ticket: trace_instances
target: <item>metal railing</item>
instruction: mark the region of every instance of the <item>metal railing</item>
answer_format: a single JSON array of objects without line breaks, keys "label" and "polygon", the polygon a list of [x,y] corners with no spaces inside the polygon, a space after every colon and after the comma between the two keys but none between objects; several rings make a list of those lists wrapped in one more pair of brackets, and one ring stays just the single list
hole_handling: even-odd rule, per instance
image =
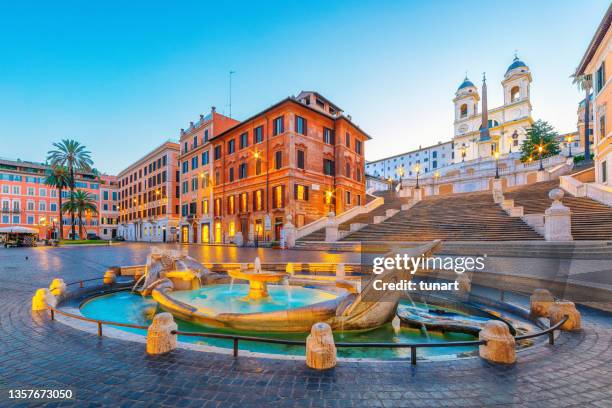
[{"label": "metal railing", "polygon": [[[472,341],[457,341],[438,343],[390,343],[368,342],[339,342],[334,344],[338,348],[410,348],[411,358],[410,360],[412,365],[417,365],[417,348],[434,348],[468,346],[478,346],[486,344],[486,340],[474,340]],[[253,342],[294,346],[306,346],[306,341],[278,339],[261,337],[217,333],[195,332],[189,332],[174,330],[170,333],[177,335],[191,337],[200,337],[232,340],[233,344],[233,356],[238,358],[239,352],[239,342]],[[63,316],[97,324],[98,337],[103,335],[103,325],[123,327],[147,330],[148,326],[116,322],[89,318],[60,310],[55,307],[47,305],[51,316],[51,320],[55,320],[55,313]],[[548,340],[550,345],[554,345],[554,331],[559,329],[569,318],[566,314],[562,320],[550,327],[539,332],[517,336],[515,336],[515,340],[519,341],[539,337],[539,336],[548,335]],[[102,278],[93,278],[69,283],[65,286],[70,286],[78,284],[80,288],[84,288],[84,282],[87,282],[104,279]],[[500,289],[500,300],[503,301],[504,293],[510,291]]]}]

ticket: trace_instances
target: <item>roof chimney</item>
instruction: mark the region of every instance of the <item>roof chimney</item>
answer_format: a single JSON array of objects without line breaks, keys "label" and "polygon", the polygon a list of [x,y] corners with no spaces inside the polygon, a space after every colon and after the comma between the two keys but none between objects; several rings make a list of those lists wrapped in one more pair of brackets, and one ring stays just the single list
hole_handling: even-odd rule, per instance
[{"label": "roof chimney", "polygon": [[211,112],[216,112],[216,107],[214,106],[211,107]]}]

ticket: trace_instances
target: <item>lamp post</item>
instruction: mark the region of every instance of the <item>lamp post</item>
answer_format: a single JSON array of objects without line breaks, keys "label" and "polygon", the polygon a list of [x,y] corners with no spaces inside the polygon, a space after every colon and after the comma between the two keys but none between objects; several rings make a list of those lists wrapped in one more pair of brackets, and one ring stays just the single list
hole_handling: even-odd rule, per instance
[{"label": "lamp post", "polygon": [[433,177],[433,194],[436,194],[435,191],[436,180],[439,179],[440,175],[440,173],[439,171],[435,171]]},{"label": "lamp post", "polygon": [[416,173],[416,189],[419,189],[419,179],[420,165],[417,163],[414,168],[414,169]]},{"label": "lamp post", "polygon": [[328,205],[328,213],[331,212],[331,208],[332,202],[333,193],[332,190],[326,190],[325,193],[325,198],[326,202]]},{"label": "lamp post", "polygon": [[568,157],[572,157],[572,152],[571,147],[572,139],[571,135],[567,135],[569,136],[566,136],[566,142],[568,146],[569,150],[569,153]]},{"label": "lamp post", "polygon": [[461,150],[462,160],[463,163],[465,160],[466,152],[466,148],[465,144],[463,144],[460,150]]},{"label": "lamp post", "polygon": [[539,169],[540,171],[544,170],[543,163],[543,153],[544,149],[543,145],[540,144],[538,147],[539,158],[540,160],[540,165]]},{"label": "lamp post", "polygon": [[499,158],[500,156],[499,151],[495,151],[494,154],[495,162],[496,166],[495,171],[495,179],[499,179]]}]

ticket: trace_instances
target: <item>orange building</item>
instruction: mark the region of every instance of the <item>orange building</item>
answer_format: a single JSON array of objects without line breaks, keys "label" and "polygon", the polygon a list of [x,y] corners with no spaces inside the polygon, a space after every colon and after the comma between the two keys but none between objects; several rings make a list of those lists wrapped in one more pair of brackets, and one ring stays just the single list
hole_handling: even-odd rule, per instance
[{"label": "orange building", "polygon": [[[59,234],[59,205],[58,190],[45,184],[45,179],[52,169],[45,164],[24,161],[0,160],[0,227],[19,226],[31,228],[38,231],[39,239],[46,239],[57,238]],[[75,184],[76,189],[90,193],[98,203],[100,198],[100,181],[93,173],[77,173]],[[84,233],[99,235],[100,231],[100,215],[86,214],[82,220]],[[64,214],[63,219],[64,231],[63,238],[69,238],[71,231],[71,218],[69,214]],[[62,190],[62,196],[63,202],[69,198],[69,190]],[[78,235],[78,219],[75,219],[76,229]]]},{"label": "orange building", "polygon": [[113,239],[117,236],[118,218],[118,184],[116,176],[103,175],[99,178],[101,179],[98,209],[100,222],[99,235],[102,239],[108,240]]},{"label": "orange building", "polygon": [[303,92],[297,97],[287,98],[210,139],[212,147],[212,182],[214,199],[212,209],[214,219],[213,232],[214,242],[232,242],[239,231],[245,242],[280,240],[280,232],[288,214],[293,216],[293,222],[297,228],[325,216],[330,210],[338,214],[355,206],[365,204],[364,143],[370,137],[351,121],[351,116],[344,116],[341,109],[316,92]]},{"label": "orange building", "polygon": [[597,29],[575,73],[578,77],[589,76],[593,84],[593,99],[592,106],[593,118],[594,140],[595,179],[596,183],[608,186],[612,185],[612,126],[608,124],[610,115],[612,115],[612,88],[610,72],[612,68],[612,6],[611,4]]},{"label": "orange building", "polygon": [[212,238],[212,187],[210,182],[211,168],[211,145],[209,141],[214,135],[222,133],[229,128],[238,124],[239,122],[216,112],[214,106],[208,115],[201,115],[197,123],[191,122],[188,129],[181,129],[180,146],[181,152],[179,157],[180,175],[180,181],[181,218],[179,226],[180,230],[180,242],[203,243],[211,242]]},{"label": "orange building", "polygon": [[119,222],[117,230],[118,235],[130,241],[161,242],[175,242],[178,234],[178,216],[180,196],[179,189],[179,174],[178,167],[179,145],[173,142],[167,141],[118,174],[118,198]]}]

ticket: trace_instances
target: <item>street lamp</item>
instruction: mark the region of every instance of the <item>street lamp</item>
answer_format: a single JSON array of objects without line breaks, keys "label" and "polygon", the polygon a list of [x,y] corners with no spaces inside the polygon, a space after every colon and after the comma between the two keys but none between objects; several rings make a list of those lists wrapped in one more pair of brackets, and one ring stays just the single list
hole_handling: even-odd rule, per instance
[{"label": "street lamp", "polygon": [[543,145],[540,144],[538,147],[538,151],[540,160],[540,165],[539,169],[540,171],[544,170],[543,165],[543,153],[544,149]]},{"label": "street lamp", "polygon": [[567,135],[566,138],[566,142],[568,146],[569,150],[569,154],[568,157],[572,157],[572,153],[571,146],[572,139],[571,135]]},{"label": "street lamp", "polygon": [[325,193],[325,200],[329,207],[329,211],[327,212],[331,212],[332,198],[333,194],[332,190],[326,190]]},{"label": "street lamp", "polygon": [[496,166],[495,179],[499,179],[499,159],[500,155],[498,151],[496,151],[495,150],[494,155]]},{"label": "street lamp", "polygon": [[419,179],[420,165],[417,163],[414,168],[414,169],[416,173],[416,189],[419,189]]},{"label": "street lamp", "polygon": [[461,147],[461,148],[462,162],[466,161],[465,160],[466,152],[466,147],[464,143]]}]

